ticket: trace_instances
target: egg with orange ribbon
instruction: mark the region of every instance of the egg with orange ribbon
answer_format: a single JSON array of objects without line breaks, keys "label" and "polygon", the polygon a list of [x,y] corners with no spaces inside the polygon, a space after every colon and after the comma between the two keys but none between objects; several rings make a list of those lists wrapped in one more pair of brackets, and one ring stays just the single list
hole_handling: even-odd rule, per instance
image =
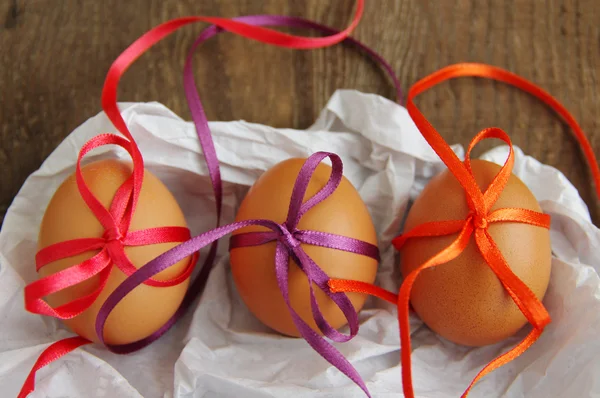
[{"label": "egg with orange ribbon", "polygon": [[[104,301],[127,276],[120,267],[129,260],[133,271],[178,244],[172,240],[181,241],[190,238],[184,216],[174,197],[158,178],[145,169],[136,208],[126,233],[121,225],[112,230],[106,230],[84,200],[79,190],[76,175],[69,176],[59,187],[53,196],[45,212],[39,232],[37,261],[41,280],[52,281],[52,276],[59,277],[61,272],[73,271],[77,267],[83,272],[88,272],[91,276],[83,281],[48,295],[45,300],[54,310],[47,309],[38,299],[32,301],[38,307],[38,313],[58,312],[64,323],[77,334],[95,342],[99,341],[95,328],[96,317]],[[120,302],[109,316],[104,329],[104,338],[107,344],[128,344],[147,337],[164,325],[173,315],[181,303],[189,283],[190,258],[186,258],[154,276],[155,286],[144,284],[137,287]],[[131,164],[115,160],[101,160],[89,164],[81,168],[83,178],[90,191],[117,221],[125,209],[113,208],[116,195],[132,174]],[[95,293],[99,294],[86,310],[77,309],[77,301]],[[172,233],[176,236],[171,239],[161,238],[162,242],[154,244],[148,243],[148,237],[153,230],[156,236]],[[71,250],[68,241],[81,240],[88,243],[89,249]],[[173,285],[158,286],[162,282],[179,278]],[[27,296],[34,296],[35,284],[28,288]],[[70,278],[77,277],[76,273],[71,273]],[[70,250],[72,255],[64,256]],[[68,314],[79,313],[74,316]]]},{"label": "egg with orange ribbon", "polygon": [[[285,335],[297,337],[301,335],[288,308],[278,281],[275,268],[276,242],[270,242],[254,246],[230,248],[230,259],[233,278],[239,294],[251,312],[267,326]],[[331,194],[302,215],[292,231],[282,233],[280,239],[294,239],[292,235],[310,230],[317,235],[323,233],[335,234],[356,240],[372,247],[378,256],[376,232],[367,207],[354,186],[342,175],[339,184]],[[284,226],[295,186],[303,183],[297,179],[306,159],[288,159],[275,165],[258,178],[240,205],[235,222],[256,219],[267,219]],[[308,256],[328,277],[350,279],[373,283],[376,275],[378,262],[376,258],[351,252],[305,243],[297,243]],[[308,277],[291,256],[286,262],[288,287],[286,293],[293,309],[307,325],[319,334],[319,329],[312,311]],[[314,284],[316,300],[325,320],[336,330],[347,324],[347,319],[335,302]],[[332,167],[321,162],[309,177],[303,197],[299,198],[305,203],[326,186],[332,173]],[[348,297],[356,312],[362,308],[366,299],[366,294],[348,293]],[[234,239],[244,234],[269,230],[261,226],[249,226],[234,232]]]},{"label": "egg with orange ribbon", "polygon": [[[414,310],[427,326],[441,336],[453,342],[468,346],[481,346],[496,343],[513,335],[526,324],[527,320],[483,257],[472,236],[465,249],[455,258],[440,265],[422,270],[415,280],[410,297],[410,302]],[[500,222],[487,224],[486,219],[474,220],[474,228],[485,227],[513,273],[534,293],[538,300],[542,300],[548,287],[551,269],[551,251],[549,229],[521,222]],[[447,170],[432,179],[416,199],[407,216],[404,230],[409,231],[420,225],[433,222],[469,219],[470,213],[465,192],[454,175]],[[406,240],[401,247],[401,272],[404,277],[438,253],[447,248],[457,239],[458,233],[441,236],[426,236]],[[490,212],[505,208],[517,208],[541,212],[540,205],[528,187],[512,173]],[[471,160],[472,174],[482,193],[488,188],[500,170],[500,166],[483,160]]]}]

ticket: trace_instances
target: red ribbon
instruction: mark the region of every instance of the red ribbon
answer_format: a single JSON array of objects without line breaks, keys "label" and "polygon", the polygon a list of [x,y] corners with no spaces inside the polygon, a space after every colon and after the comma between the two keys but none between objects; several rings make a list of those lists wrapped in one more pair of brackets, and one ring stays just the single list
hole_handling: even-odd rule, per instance
[{"label": "red ribbon", "polygon": [[[195,16],[171,20],[147,32],[126,49],[113,63],[107,74],[102,95],[103,110],[116,128],[125,138],[112,134],[102,134],[90,140],[82,147],[77,161],[76,176],[77,185],[82,198],[104,228],[104,235],[100,238],[82,238],[58,243],[42,249],[36,256],[36,270],[54,261],[92,250],[101,251],[90,259],[38,280],[25,287],[25,306],[28,311],[61,319],[70,319],[80,314],[92,305],[104,288],[114,264],[128,276],[132,275],[137,269],[126,256],[124,246],[137,246],[171,242],[183,242],[190,239],[189,229],[181,227],[163,227],[133,231],[129,230],[139,197],[143,181],[144,163],[139,149],[119,111],[117,103],[117,88],[121,77],[130,65],[140,56],[159,41],[176,30],[191,23],[206,22],[244,37],[280,47],[299,49],[314,49],[333,45],[345,39],[359,23],[364,7],[364,0],[357,0],[354,18],[345,30],[325,37],[310,38],[283,33],[275,30],[224,18]],[[80,165],[82,159],[90,150],[105,145],[118,145],[129,153],[133,161],[133,172],[117,191],[109,209],[105,208],[92,193],[84,181]],[[81,336],[62,340],[51,345],[41,354],[24,383],[18,398],[26,397],[35,387],[35,373],[41,368],[76,348],[91,342]],[[100,281],[99,286],[91,293],[53,309],[44,301],[44,297],[79,283],[97,275]],[[191,257],[185,270],[175,278],[165,281],[149,279],[143,283],[151,286],[162,287],[177,285],[189,277],[199,256],[195,252]],[[204,266],[210,268],[216,247],[215,242]],[[147,344],[140,341],[135,347],[140,348]],[[130,348],[122,352],[131,352]]]},{"label": "red ribbon", "polygon": [[[132,231],[128,231],[134,208],[130,202],[135,184],[131,177],[122,185],[116,193],[109,210],[105,209],[85,184],[81,171],[80,163],[85,154],[98,146],[112,144],[121,146],[132,153],[133,143],[115,135],[103,134],[92,139],[84,145],[78,157],[76,175],[78,188],[83,199],[102,225],[105,231],[101,238],[82,238],[56,243],[40,250],[36,256],[36,271],[52,262],[92,250],[102,250],[90,259],[38,280],[25,287],[25,308],[31,312],[63,319],[70,319],[82,313],[90,307],[104,289],[114,263],[123,273],[129,276],[138,269],[131,263],[124,250],[124,246],[138,246],[161,243],[186,241],[191,237],[189,229],[182,227],[163,227]],[[82,282],[99,274],[99,285],[92,293],[53,309],[42,298],[51,294]],[[144,284],[157,287],[166,287],[176,285],[187,279],[193,270],[196,258],[192,257],[188,262],[186,269],[178,276],[172,279],[163,281],[151,279]],[[143,168],[143,163],[134,157],[134,170]]]},{"label": "red ribbon", "polygon": [[[458,233],[458,237],[447,247],[429,259],[406,276],[397,295],[370,284],[356,281],[340,280],[330,280],[331,291],[344,292],[357,292],[373,295],[397,305],[401,345],[401,360],[404,395],[409,398],[414,398],[411,370],[411,347],[409,317],[410,292],[418,275],[425,269],[441,265],[457,257],[466,247],[473,235],[480,253],[518,307],[534,328],[523,341],[509,351],[499,356],[483,368],[463,393],[465,398],[475,383],[488,373],[520,356],[538,339],[545,327],[550,321],[550,317],[543,305],[534,294],[512,271],[488,232],[489,224],[503,222],[523,223],[548,229],[550,225],[550,216],[521,208],[505,208],[489,212],[502,192],[511,174],[514,161],[514,154],[511,142],[507,134],[499,128],[489,128],[482,131],[474,138],[468,149],[465,163],[461,162],[449,146],[414,104],[413,99],[423,92],[446,80],[464,76],[479,76],[501,81],[517,87],[535,96],[551,107],[562,116],[574,131],[592,171],[597,193],[600,198],[600,170],[592,148],[584,133],[569,112],[549,94],[525,79],[499,68],[481,64],[457,64],[442,69],[424,78],[411,87],[407,99],[407,110],[424,137],[462,186],[465,192],[470,213],[465,220],[455,220],[431,222],[420,225],[393,240],[394,245],[399,251],[408,239],[448,235]],[[485,138],[498,138],[508,144],[510,149],[508,159],[485,192],[481,192],[472,173],[470,154],[476,144]]]}]

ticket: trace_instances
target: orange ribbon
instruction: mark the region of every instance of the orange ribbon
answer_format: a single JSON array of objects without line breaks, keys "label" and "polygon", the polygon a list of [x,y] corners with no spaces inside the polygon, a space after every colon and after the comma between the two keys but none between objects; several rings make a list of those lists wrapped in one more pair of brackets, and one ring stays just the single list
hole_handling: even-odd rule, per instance
[{"label": "orange ribbon", "polygon": [[[501,222],[514,222],[528,224],[548,229],[550,225],[550,219],[548,215],[521,208],[506,208],[490,211],[503,190],[511,174],[514,161],[513,147],[507,134],[499,128],[489,128],[482,131],[470,142],[465,162],[460,160],[445,141],[413,103],[414,97],[444,81],[458,77],[469,76],[486,77],[513,85],[537,97],[561,115],[573,130],[592,171],[597,193],[600,198],[600,170],[592,148],[584,133],[575,120],[563,106],[549,94],[530,82],[502,69],[486,65],[466,63],[454,65],[444,68],[421,80],[411,87],[407,100],[407,109],[423,136],[463,187],[470,212],[465,220],[452,220],[425,223],[394,239],[392,243],[399,250],[408,239],[447,235],[459,233],[457,238],[447,247],[408,274],[404,280],[397,295],[368,283],[346,280],[330,280],[330,289],[335,292],[354,292],[370,294],[390,302],[397,304],[400,331],[403,389],[406,397],[414,398],[410,357],[411,349],[409,318],[409,303],[412,286],[422,270],[446,263],[457,257],[467,246],[473,235],[479,251],[488,265],[496,275],[509,295],[534,328],[516,347],[493,360],[481,370],[462,395],[466,397],[472,388],[483,376],[518,357],[536,341],[550,321],[550,317],[543,305],[534,294],[512,271],[488,232],[489,224]],[[470,155],[473,148],[477,143],[486,138],[498,138],[508,144],[510,149],[506,162],[485,192],[481,192],[472,173]]]}]

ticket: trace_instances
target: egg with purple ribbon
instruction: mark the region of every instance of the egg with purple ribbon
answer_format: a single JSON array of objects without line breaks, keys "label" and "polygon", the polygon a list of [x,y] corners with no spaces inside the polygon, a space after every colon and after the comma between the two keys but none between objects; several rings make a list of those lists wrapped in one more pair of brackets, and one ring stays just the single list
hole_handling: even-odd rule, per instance
[{"label": "egg with purple ribbon", "polygon": [[[287,261],[287,287],[282,291],[280,274],[278,279],[275,264],[276,246],[280,240],[289,248],[300,245],[306,263],[311,261],[322,270],[311,271],[317,280],[322,277],[349,279],[371,283],[375,280],[378,264],[377,236],[369,211],[356,189],[341,173],[341,160],[339,172],[339,184],[329,196],[322,195],[331,182],[332,167],[324,163],[315,164],[313,175],[299,177],[307,159],[293,158],[277,164],[262,175],[249,190],[238,210],[236,221],[263,219],[274,221],[283,227],[276,238],[261,244],[241,246],[232,245],[230,249],[230,259],[233,278],[239,294],[251,312],[263,323],[276,331],[289,336],[301,336],[284,296],[298,315],[310,328],[319,333],[311,305],[309,278],[290,249]],[[324,319],[336,330],[347,324],[347,317],[316,280],[313,284],[315,297]],[[356,251],[340,250],[327,243],[328,239],[318,244],[311,244],[314,237],[319,238],[329,234],[342,235],[351,246],[354,242],[372,254],[366,255]],[[311,208],[291,222],[295,224],[290,226],[290,202],[298,187],[303,184],[306,189],[300,201]],[[248,226],[233,233],[232,242],[244,234],[260,232],[274,234],[271,230],[261,226]],[[347,293],[349,301],[357,312],[364,306],[366,295],[358,293]],[[319,202],[314,200],[316,195],[323,200]]]}]

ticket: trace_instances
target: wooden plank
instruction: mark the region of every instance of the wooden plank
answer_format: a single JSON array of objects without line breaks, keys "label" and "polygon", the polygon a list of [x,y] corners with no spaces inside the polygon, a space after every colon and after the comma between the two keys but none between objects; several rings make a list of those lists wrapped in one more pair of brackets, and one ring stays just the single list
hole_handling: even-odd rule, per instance
[{"label": "wooden plank", "polygon": [[[74,128],[100,111],[100,93],[107,67],[124,48],[148,29],[173,17],[196,14],[231,16],[263,13],[302,16],[343,28],[351,17],[354,0],[288,0],[203,0],[153,1],[3,0],[0,4],[0,166],[3,172],[0,182],[0,218],[25,179]],[[600,153],[600,76],[600,3],[596,0],[525,0],[489,1],[380,0],[367,2],[364,18],[354,35],[391,61],[405,89],[421,77],[447,64],[464,61],[486,62],[514,71],[546,88],[572,111],[592,140],[596,153]],[[195,57],[195,71],[209,120],[246,120],[281,127],[305,128],[311,124],[332,93],[339,88],[352,88],[393,98],[394,92],[382,72],[357,51],[343,46],[313,51],[293,51],[274,48],[224,34],[204,45]],[[514,142],[530,155],[563,171],[579,190],[590,207],[596,224],[600,219],[600,206],[594,195],[589,173],[573,138],[558,118],[536,100],[501,84],[473,79],[461,79],[443,85],[418,100],[420,107],[449,142],[466,144],[483,127],[498,126],[508,131]],[[128,101],[160,101],[184,118],[189,118],[181,81],[181,70],[187,49],[203,26],[187,27],[162,41],[125,75],[118,99]],[[477,153],[491,146],[485,143]]]}]

